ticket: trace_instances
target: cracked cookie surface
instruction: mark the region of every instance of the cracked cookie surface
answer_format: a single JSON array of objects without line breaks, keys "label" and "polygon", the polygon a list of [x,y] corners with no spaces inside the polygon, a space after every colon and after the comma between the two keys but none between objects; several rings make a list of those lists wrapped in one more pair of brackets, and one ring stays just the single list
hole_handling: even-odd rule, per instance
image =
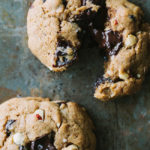
[{"label": "cracked cookie surface", "polygon": [[98,10],[101,7],[93,3],[95,1],[87,0],[44,0],[46,1],[40,0],[35,0],[29,10],[27,20],[27,25],[28,39],[29,37],[28,44],[30,49],[33,54],[45,65],[52,71],[62,71],[64,70],[77,59],[77,52],[81,44],[81,41],[79,37],[80,32],[82,32],[82,28],[80,27],[79,23],[84,23],[84,26],[88,26],[85,24],[90,21],[95,15]]},{"label": "cracked cookie surface", "polygon": [[150,42],[150,25],[142,22],[143,13],[142,10],[137,6],[131,3],[126,0],[106,0],[106,6],[108,10],[108,21],[106,22],[104,31],[102,32],[98,29],[93,29],[93,33],[96,40],[99,44],[106,52],[108,60],[105,64],[105,71],[103,79],[103,82],[99,81],[98,80],[96,90],[94,96],[99,99],[104,101],[116,98],[120,96],[129,95],[137,92],[140,88],[150,64],[150,48],[149,50]]},{"label": "cracked cookie surface", "polygon": [[0,149],[3,150],[94,150],[96,145],[96,141],[95,136],[93,132],[94,128],[92,122],[85,111],[86,110],[75,103],[71,102],[59,101],[51,101],[47,98],[26,97],[28,98],[14,98],[0,105]]}]

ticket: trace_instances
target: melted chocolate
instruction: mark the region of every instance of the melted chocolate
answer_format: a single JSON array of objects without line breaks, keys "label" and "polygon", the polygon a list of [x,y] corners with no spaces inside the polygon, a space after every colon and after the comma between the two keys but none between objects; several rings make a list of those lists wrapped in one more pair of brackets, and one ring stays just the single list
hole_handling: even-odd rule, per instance
[{"label": "melted chocolate", "polygon": [[62,47],[66,48],[67,46],[71,46],[71,43],[63,38],[61,37],[59,37],[58,40],[57,47]]},{"label": "melted chocolate", "polygon": [[[99,5],[97,4],[101,5],[104,1],[105,0],[88,0],[90,1],[93,3]],[[87,0],[81,0],[82,7],[83,6],[85,6],[87,1]]]},{"label": "melted chocolate", "polygon": [[103,78],[99,78],[97,82],[95,83],[95,87],[97,87],[101,84],[103,84],[107,82],[112,83],[114,82],[109,78],[101,77]]},{"label": "melted chocolate", "polygon": [[75,15],[74,19],[74,23],[75,22],[82,28],[86,29],[88,26],[88,25],[93,19],[96,15],[96,13],[94,10],[93,12],[91,8],[90,8],[88,9],[87,9],[78,15]]},{"label": "melted chocolate", "polygon": [[55,134],[53,131],[52,133],[38,138],[34,141],[33,140],[30,144],[29,142],[26,146],[21,146],[20,145],[19,150],[57,150],[54,145],[54,140]]},{"label": "melted chocolate", "polygon": [[[99,8],[98,12],[94,11],[93,12],[91,8],[90,8],[82,12],[78,15],[75,15],[74,20],[74,22],[78,24],[82,29],[83,32],[80,32],[79,35],[79,39],[82,40],[83,44],[83,45],[81,46],[86,47],[95,47],[95,45],[97,45],[96,41],[95,41],[90,32],[89,29],[90,24],[92,23],[93,27],[97,29],[98,27],[98,29],[102,29],[103,31],[104,27],[104,23],[106,22],[107,16],[107,9],[105,3],[105,1],[103,0],[90,0],[91,2],[95,4],[100,5],[100,10]],[[86,5],[87,0],[81,0],[81,5]],[[85,40],[86,42],[84,42]],[[83,36],[80,36],[81,35]],[[85,46],[84,44],[85,43]]]},{"label": "melted chocolate", "polygon": [[104,46],[104,50],[105,48],[108,52],[110,56],[115,55],[117,54],[122,46],[122,36],[118,33],[120,32],[115,32],[111,30],[107,30],[109,31],[102,32],[102,42],[101,40],[102,44],[102,49]]},{"label": "melted chocolate", "polygon": [[107,50],[106,51],[109,56],[116,55],[119,51],[122,46],[122,36],[118,33],[120,32],[115,32],[111,30],[108,30],[104,32],[102,30],[98,30],[91,27],[91,31],[93,35],[93,36],[98,43],[100,48],[105,49],[103,50]]},{"label": "melted chocolate", "polygon": [[[74,52],[73,53],[73,59],[72,60],[68,60],[66,56],[69,55],[64,51],[56,50],[55,56],[57,57],[56,63],[57,64],[52,66],[55,67],[60,67],[64,66],[68,64],[70,64],[75,60],[77,59],[77,53],[76,48],[73,47],[71,43],[71,42],[68,41],[60,37],[58,40],[57,47],[61,47],[65,49],[68,47],[71,47],[72,48]],[[63,63],[60,59],[60,56],[64,57],[63,58]]]},{"label": "melted chocolate", "polygon": [[122,46],[122,37],[120,33],[119,32],[115,32],[111,30],[104,31],[105,25],[104,27],[105,22],[109,19],[109,16],[107,16],[107,11],[108,11],[106,7],[105,1],[102,0],[101,2],[98,0],[96,0],[95,3],[97,3],[101,5],[102,6],[99,10],[94,18],[89,24],[88,26],[91,33],[92,33],[93,37],[98,44],[101,49],[104,50],[104,54],[107,56],[110,55],[108,56],[116,55],[119,51]]},{"label": "melted chocolate", "polygon": [[8,120],[5,126],[7,137],[10,136],[11,132],[10,130],[11,126],[16,120]]},{"label": "melted chocolate", "polygon": [[[75,22],[81,27],[85,29],[88,27],[89,23],[91,23],[91,22],[95,25],[99,27],[104,26],[105,20],[106,20],[107,12],[105,1],[106,0],[90,0],[92,3],[100,6],[99,10],[96,12],[97,11],[92,11],[92,8],[90,8],[86,10],[80,14],[75,16]],[[87,1],[88,0],[81,0],[82,7],[83,6],[85,6]]]}]

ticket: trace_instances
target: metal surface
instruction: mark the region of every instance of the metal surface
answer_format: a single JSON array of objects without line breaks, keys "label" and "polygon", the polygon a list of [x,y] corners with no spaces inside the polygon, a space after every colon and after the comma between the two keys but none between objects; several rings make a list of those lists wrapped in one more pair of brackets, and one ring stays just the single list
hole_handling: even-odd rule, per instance
[{"label": "metal surface", "polygon": [[[71,67],[66,72],[60,73],[52,73],[45,67],[32,55],[27,47],[26,22],[26,16],[30,1],[24,0],[0,0],[0,103],[18,94],[24,96],[39,96],[50,97],[53,99],[59,99],[72,100],[86,107],[87,110],[95,123],[97,136],[97,150],[150,150],[150,79],[148,74],[142,89],[135,95],[119,99],[115,101],[107,103],[103,103],[93,98],[93,85],[97,78],[103,71],[103,59],[99,54],[98,49],[86,49],[80,51],[80,58],[78,62]],[[150,18],[150,0],[133,0],[142,6],[146,14],[147,19]]]}]

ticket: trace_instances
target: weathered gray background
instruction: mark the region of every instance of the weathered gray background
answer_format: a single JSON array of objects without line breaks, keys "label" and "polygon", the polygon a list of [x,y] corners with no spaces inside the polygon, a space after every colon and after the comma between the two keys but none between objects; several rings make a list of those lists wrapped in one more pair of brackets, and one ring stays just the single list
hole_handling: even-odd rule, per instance
[{"label": "weathered gray background", "polygon": [[[52,73],[37,60],[30,52],[27,46],[26,23],[26,15],[30,4],[30,0],[0,0],[0,103],[18,94],[24,96],[39,96],[50,97],[53,99],[58,99],[73,100],[86,107],[94,122],[95,123],[98,142],[97,146],[97,150],[150,150],[150,81],[149,74],[147,74],[146,80],[141,91],[135,95],[129,97],[121,98],[115,101],[107,103],[103,103],[93,98],[93,85],[98,76],[102,74],[103,70],[102,66],[103,60],[99,54],[98,50],[92,49],[81,50],[80,55],[80,60],[67,71],[62,73]],[[146,14],[147,21],[150,17],[150,0],[133,0],[143,7]]]}]

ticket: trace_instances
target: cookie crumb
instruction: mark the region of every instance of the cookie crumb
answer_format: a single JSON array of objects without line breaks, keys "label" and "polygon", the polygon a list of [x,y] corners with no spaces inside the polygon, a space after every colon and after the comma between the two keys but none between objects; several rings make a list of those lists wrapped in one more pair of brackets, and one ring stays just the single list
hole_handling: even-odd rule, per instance
[{"label": "cookie crumb", "polygon": [[59,123],[57,123],[57,127],[59,128],[61,124]]}]

